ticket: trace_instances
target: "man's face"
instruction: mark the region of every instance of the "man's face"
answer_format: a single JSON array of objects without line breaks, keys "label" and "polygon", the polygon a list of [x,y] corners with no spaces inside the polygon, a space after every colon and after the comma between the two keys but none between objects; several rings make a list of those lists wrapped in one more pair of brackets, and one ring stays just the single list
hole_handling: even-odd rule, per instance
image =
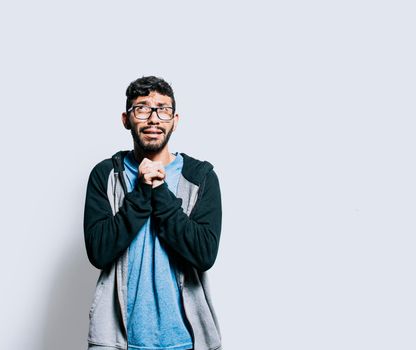
[{"label": "man's face", "polygon": [[[167,121],[163,121],[159,119],[155,112],[146,120],[140,120],[135,117],[133,111],[128,114],[123,113],[122,120],[125,127],[130,126],[132,136],[135,144],[142,150],[149,153],[156,153],[161,151],[167,144],[172,133],[176,128],[179,116],[176,113],[172,120]],[[140,104],[152,107],[172,106],[172,102],[169,96],[159,94],[159,93],[153,91],[147,96],[139,96],[133,101],[133,105],[136,105]]]}]

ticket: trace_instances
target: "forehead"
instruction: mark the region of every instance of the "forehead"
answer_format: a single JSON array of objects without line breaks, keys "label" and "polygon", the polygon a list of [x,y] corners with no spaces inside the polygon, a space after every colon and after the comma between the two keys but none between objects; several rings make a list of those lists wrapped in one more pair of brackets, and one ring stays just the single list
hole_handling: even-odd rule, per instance
[{"label": "forehead", "polygon": [[137,104],[140,103],[150,105],[171,105],[172,101],[170,97],[166,95],[163,95],[157,92],[153,91],[152,91],[146,96],[140,96],[133,100],[133,104]]}]

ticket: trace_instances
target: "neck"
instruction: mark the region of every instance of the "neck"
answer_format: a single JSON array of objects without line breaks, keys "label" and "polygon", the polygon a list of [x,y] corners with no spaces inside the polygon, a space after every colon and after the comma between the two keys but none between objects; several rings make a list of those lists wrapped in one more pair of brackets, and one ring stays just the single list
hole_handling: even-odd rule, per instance
[{"label": "neck", "polygon": [[153,161],[161,161],[164,166],[165,166],[175,159],[175,156],[169,152],[168,147],[163,148],[161,151],[157,152],[146,152],[134,145],[134,154],[135,158],[139,163],[140,164],[144,158],[147,158]]}]

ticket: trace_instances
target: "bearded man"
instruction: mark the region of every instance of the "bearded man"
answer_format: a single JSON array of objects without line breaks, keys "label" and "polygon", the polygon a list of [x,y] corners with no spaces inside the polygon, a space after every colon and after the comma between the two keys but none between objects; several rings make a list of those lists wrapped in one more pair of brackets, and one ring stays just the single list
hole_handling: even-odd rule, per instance
[{"label": "bearded man", "polygon": [[101,271],[97,284],[89,315],[88,350],[138,349],[145,350],[208,350],[221,349],[221,336],[208,285],[207,272],[213,265],[217,256],[220,238],[222,214],[219,181],[211,163],[194,158],[184,153],[170,153],[168,146],[169,139],[177,127],[179,119],[172,87],[160,77],[148,76],[133,81],[128,87],[126,93],[126,108],[121,117],[124,127],[132,133],[134,150],[119,151],[111,157],[100,162],[92,169],[88,181],[84,214],[84,235],[87,254],[91,263]]}]

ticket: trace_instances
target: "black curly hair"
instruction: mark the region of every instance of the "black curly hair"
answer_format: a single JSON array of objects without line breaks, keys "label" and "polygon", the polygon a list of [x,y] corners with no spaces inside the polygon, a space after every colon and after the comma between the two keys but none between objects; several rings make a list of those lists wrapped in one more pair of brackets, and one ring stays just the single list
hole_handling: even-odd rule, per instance
[{"label": "black curly hair", "polygon": [[141,78],[139,78],[132,82],[131,82],[126,91],[126,98],[127,96],[126,105],[126,110],[127,112],[132,105],[132,101],[141,96],[149,96],[150,92],[154,91],[162,95],[165,95],[170,97],[172,101],[173,112],[175,112],[176,105],[173,90],[171,86],[164,80],[160,78],[153,76],[144,76]]}]

